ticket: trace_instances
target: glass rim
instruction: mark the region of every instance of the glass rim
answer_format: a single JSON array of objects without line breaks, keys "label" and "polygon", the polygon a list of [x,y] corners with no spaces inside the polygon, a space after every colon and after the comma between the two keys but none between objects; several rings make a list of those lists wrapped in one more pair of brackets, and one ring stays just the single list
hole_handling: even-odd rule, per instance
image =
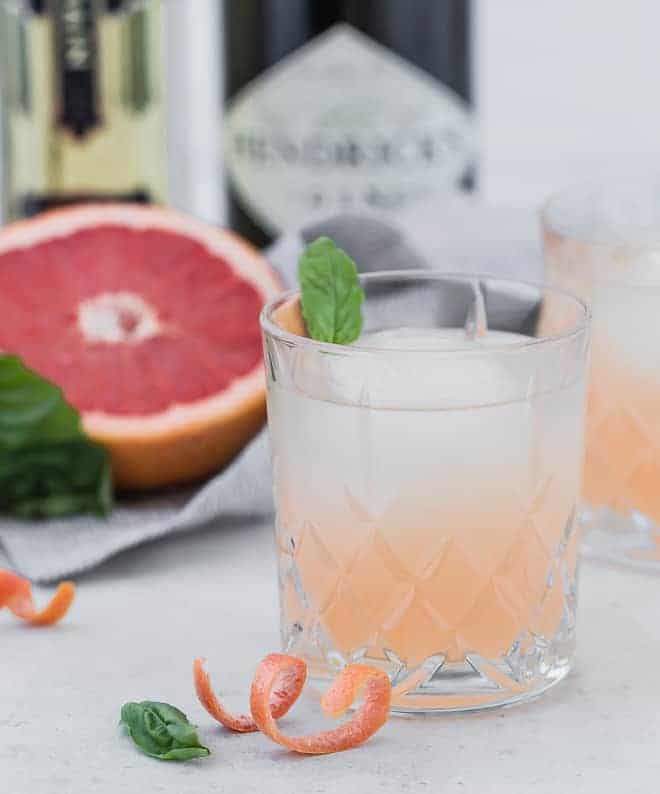
[{"label": "glass rim", "polygon": [[625,174],[613,174],[609,178],[599,177],[572,182],[553,192],[544,200],[538,211],[538,216],[544,229],[548,230],[565,240],[570,240],[593,247],[600,247],[609,249],[632,245],[649,246],[660,246],[660,223],[655,234],[644,239],[641,235],[623,235],[617,240],[604,240],[592,232],[579,233],[573,218],[568,226],[562,229],[556,219],[552,217],[553,210],[559,207],[568,198],[590,188],[604,194],[617,194],[622,188],[638,186],[642,184],[649,186],[656,184],[660,195],[660,172],[645,175]]},{"label": "glass rim", "polygon": [[494,276],[484,272],[447,272],[415,268],[415,269],[376,271],[359,274],[360,283],[385,281],[392,279],[407,281],[441,281],[460,280],[468,283],[476,281],[493,282],[497,284],[521,286],[555,294],[567,299],[579,309],[581,316],[579,320],[564,332],[540,337],[534,337],[517,342],[479,346],[471,349],[463,347],[449,348],[396,348],[361,346],[358,342],[347,345],[320,341],[294,333],[283,328],[272,319],[273,312],[288,301],[300,295],[300,288],[289,289],[270,300],[260,312],[260,323],[263,333],[292,347],[306,348],[335,355],[347,351],[353,354],[393,355],[400,354],[420,354],[442,356],[468,356],[518,352],[568,342],[589,330],[592,314],[590,306],[577,295],[561,287],[543,282]]}]

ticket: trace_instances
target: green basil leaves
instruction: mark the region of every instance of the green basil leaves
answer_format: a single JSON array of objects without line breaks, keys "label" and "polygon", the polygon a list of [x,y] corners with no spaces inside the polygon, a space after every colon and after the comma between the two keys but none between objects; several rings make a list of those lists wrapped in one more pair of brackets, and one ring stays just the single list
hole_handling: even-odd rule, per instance
[{"label": "green basil leaves", "polygon": [[162,760],[184,761],[210,755],[210,750],[201,745],[196,729],[190,724],[186,715],[178,709],[166,703],[148,701],[126,703],[121,710],[121,722],[136,745],[147,755]]},{"label": "green basil leaves", "polygon": [[109,458],[104,449],[88,439],[81,427],[79,414],[65,400],[60,389],[23,365],[18,357],[0,354],[0,511],[24,518],[52,517],[84,512],[92,512],[104,515],[112,508],[112,484]]},{"label": "green basil leaves", "polygon": [[318,341],[349,344],[359,338],[363,321],[361,307],[365,295],[360,285],[356,266],[352,259],[329,238],[319,237],[306,248],[299,261],[299,279],[301,287],[301,299],[302,313],[310,336]]}]

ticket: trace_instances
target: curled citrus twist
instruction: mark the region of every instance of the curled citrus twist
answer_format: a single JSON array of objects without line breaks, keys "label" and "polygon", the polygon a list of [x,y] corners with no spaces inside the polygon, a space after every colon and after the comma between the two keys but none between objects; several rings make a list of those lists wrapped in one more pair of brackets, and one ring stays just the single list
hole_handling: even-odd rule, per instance
[{"label": "curled citrus twist", "polygon": [[[204,667],[205,659],[197,658],[193,665],[193,670],[196,692],[201,703],[210,715],[228,729],[238,732],[253,732],[259,730],[252,717],[245,715],[237,715],[230,712],[219,702],[213,691],[209,676]],[[270,709],[274,719],[278,719],[286,714],[299,697],[305,683],[307,670],[304,661],[295,658],[295,664],[290,665],[279,678],[270,695]]]},{"label": "curled citrus twist", "polygon": [[325,713],[334,717],[340,717],[353,702],[360,689],[364,687],[364,700],[351,719],[336,728],[312,734],[294,737],[287,736],[280,731],[267,705],[276,682],[283,672],[299,660],[291,656],[280,654],[271,654],[260,663],[252,684],[250,702],[253,719],[263,733],[282,746],[299,753],[310,754],[327,754],[354,748],[363,743],[379,730],[388,719],[391,699],[391,682],[385,673],[369,666],[357,664],[346,666],[320,702]]},{"label": "curled citrus twist", "polygon": [[66,581],[59,584],[55,593],[46,607],[38,611],[34,603],[31,586],[29,581],[7,570],[0,569],[0,609],[6,607],[17,617],[32,625],[43,626],[55,624],[65,616],[73,601],[75,593],[75,585],[71,581]]},{"label": "curled citrus twist", "polygon": [[242,732],[259,730],[271,739],[289,750],[305,754],[328,754],[357,747],[366,741],[380,729],[388,719],[391,700],[391,683],[386,673],[368,666],[357,664],[346,666],[321,700],[323,712],[332,717],[340,716],[352,705],[360,689],[364,690],[363,701],[351,719],[334,729],[301,736],[287,736],[280,731],[276,720],[286,713],[297,700],[305,683],[307,670],[305,662],[298,657],[282,654],[270,654],[261,661],[254,676],[250,697],[251,717],[246,715],[233,715],[224,708],[213,692],[203,659],[197,659],[193,666],[196,691],[202,705],[218,721],[231,730]]}]

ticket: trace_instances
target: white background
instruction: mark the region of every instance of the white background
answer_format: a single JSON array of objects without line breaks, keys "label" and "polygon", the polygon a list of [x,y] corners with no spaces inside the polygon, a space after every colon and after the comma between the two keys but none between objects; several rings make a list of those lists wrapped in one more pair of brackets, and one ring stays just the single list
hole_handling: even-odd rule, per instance
[{"label": "white background", "polygon": [[482,192],[492,202],[522,206],[537,205],[547,193],[573,181],[605,171],[657,169],[660,163],[660,3],[655,0],[476,0],[476,79],[483,145]]},{"label": "white background", "polygon": [[[568,182],[610,170],[655,168],[660,158],[660,1],[650,0],[473,0],[475,48],[474,72],[482,149],[480,192],[491,203],[523,207],[536,207],[545,195]],[[169,16],[170,80],[174,95],[171,117],[171,174],[175,203],[213,221],[222,218],[223,211],[217,164],[219,89],[219,0],[166,0]]]}]

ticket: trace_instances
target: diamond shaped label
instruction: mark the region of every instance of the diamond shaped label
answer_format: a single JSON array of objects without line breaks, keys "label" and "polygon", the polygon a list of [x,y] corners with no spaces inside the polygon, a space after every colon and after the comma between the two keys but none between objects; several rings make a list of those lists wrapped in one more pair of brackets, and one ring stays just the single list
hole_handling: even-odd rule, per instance
[{"label": "diamond shaped label", "polygon": [[244,88],[229,106],[223,135],[227,170],[241,202],[252,217],[271,233],[302,225],[303,221],[340,212],[367,212],[387,215],[446,192],[458,183],[474,159],[474,139],[470,114],[462,99],[436,79],[347,24],[338,24],[284,59]]}]

